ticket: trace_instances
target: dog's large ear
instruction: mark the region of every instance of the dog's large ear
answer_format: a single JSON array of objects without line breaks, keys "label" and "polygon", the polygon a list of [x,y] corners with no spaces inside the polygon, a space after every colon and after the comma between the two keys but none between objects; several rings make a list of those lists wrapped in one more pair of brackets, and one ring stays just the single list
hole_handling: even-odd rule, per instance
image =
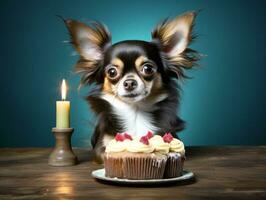
[{"label": "dog's large ear", "polygon": [[188,46],[194,37],[192,31],[196,14],[195,12],[188,12],[175,18],[171,20],[166,20],[159,24],[152,33],[152,37],[154,42],[159,46],[166,70],[171,75],[177,78],[182,78],[186,77],[184,73],[184,69],[188,69],[193,67],[196,63],[196,61],[200,58],[196,51],[188,48]]},{"label": "dog's large ear", "polygon": [[100,64],[103,58],[103,53],[106,48],[111,44],[111,36],[106,26],[98,22],[94,22],[88,25],[75,20],[68,19],[64,21],[67,27],[71,38],[71,42],[76,50],[80,54],[80,58],[76,65],[76,72],[83,74],[81,81],[81,85],[89,84],[95,81],[99,81],[98,75],[99,75]]}]

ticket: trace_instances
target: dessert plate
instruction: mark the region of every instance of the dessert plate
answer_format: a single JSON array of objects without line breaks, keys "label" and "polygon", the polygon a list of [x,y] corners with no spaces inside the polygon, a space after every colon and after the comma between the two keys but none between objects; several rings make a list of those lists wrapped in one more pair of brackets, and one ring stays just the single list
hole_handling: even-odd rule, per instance
[{"label": "dessert plate", "polygon": [[124,179],[118,178],[114,178],[106,177],[105,174],[105,169],[103,168],[104,169],[100,169],[92,171],[91,175],[95,178],[100,180],[114,183],[127,184],[135,184],[145,185],[154,184],[169,183],[186,181],[194,178],[194,174],[195,173],[184,170],[183,170],[182,174],[183,175],[178,177],[165,179],[159,179],[141,180]]}]

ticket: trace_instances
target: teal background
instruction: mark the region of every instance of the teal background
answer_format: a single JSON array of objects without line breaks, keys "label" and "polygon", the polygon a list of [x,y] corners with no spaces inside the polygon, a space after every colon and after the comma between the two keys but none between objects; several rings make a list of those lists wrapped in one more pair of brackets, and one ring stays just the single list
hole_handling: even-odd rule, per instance
[{"label": "teal background", "polygon": [[266,37],[265,18],[266,20],[265,2],[253,0],[245,1],[205,1],[201,0],[189,1],[166,0],[162,1],[147,0],[143,1],[134,0],[114,1],[93,0],[89,1],[28,1],[0,1],[1,33],[1,65],[0,80],[1,88],[0,109],[1,123],[0,147],[10,147],[53,146],[54,140],[51,129],[55,124],[55,101],[61,98],[59,88],[62,78],[66,78],[70,87],[68,98],[71,102],[71,124],[75,129],[73,140],[74,146],[90,147],[90,139],[95,119],[83,97],[87,93],[88,87],[78,91],[79,77],[72,72],[73,67],[78,58],[69,44],[65,43],[69,38],[63,23],[54,15],[58,14],[68,18],[74,18],[86,22],[90,20],[98,20],[104,22],[112,32],[113,42],[129,39],[150,40],[150,32],[157,23],[168,16],[172,17],[188,10],[202,10],[197,19],[195,29],[199,36],[197,41],[191,46],[206,56],[201,60],[201,68],[188,73],[195,78],[184,82],[180,110],[181,117],[187,121],[187,129],[180,134],[186,145],[249,145],[266,144],[265,104],[266,100],[265,88],[266,58],[265,51]]}]

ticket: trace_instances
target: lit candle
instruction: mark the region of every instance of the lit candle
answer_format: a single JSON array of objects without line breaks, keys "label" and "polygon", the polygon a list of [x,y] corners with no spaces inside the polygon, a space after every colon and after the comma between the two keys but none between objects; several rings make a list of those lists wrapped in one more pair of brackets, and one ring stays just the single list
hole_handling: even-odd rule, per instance
[{"label": "lit candle", "polygon": [[64,78],[62,82],[61,89],[62,101],[56,101],[56,128],[69,128],[70,118],[70,102],[65,100],[67,99],[66,98],[67,88],[66,83]]}]

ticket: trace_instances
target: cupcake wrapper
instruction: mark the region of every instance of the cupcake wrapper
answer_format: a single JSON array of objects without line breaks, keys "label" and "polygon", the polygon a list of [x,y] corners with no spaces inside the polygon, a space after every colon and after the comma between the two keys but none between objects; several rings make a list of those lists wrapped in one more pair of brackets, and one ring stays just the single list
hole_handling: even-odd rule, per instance
[{"label": "cupcake wrapper", "polygon": [[181,156],[180,154],[169,154],[168,156],[166,165],[165,169],[164,178],[172,178],[177,177],[182,175],[184,160]]},{"label": "cupcake wrapper", "polygon": [[119,178],[123,178],[123,171],[122,169],[123,161],[122,157],[118,157],[109,155],[104,157],[105,167],[105,175],[108,177],[114,178],[115,177]]},{"label": "cupcake wrapper", "polygon": [[124,176],[124,178],[131,179],[139,179],[137,180],[144,179],[159,179],[163,178],[167,158],[166,156],[164,157],[159,157],[161,158],[153,157],[129,157],[125,158],[123,166]]}]

